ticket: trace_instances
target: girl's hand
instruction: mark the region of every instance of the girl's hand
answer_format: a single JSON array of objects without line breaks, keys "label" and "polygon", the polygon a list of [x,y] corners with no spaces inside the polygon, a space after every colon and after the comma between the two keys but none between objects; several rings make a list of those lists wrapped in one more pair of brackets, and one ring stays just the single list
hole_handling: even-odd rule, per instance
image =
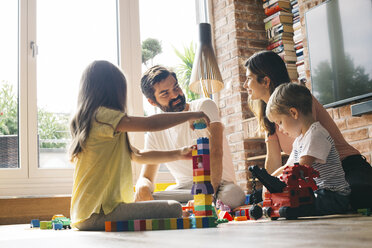
[{"label": "girl's hand", "polygon": [[203,119],[205,123],[207,126],[208,127],[210,123],[210,119],[209,118],[204,112],[200,111],[199,112],[195,112],[196,114],[196,118],[191,119],[189,123],[190,123],[190,127],[193,131],[195,129],[194,125],[194,121],[196,120]]},{"label": "girl's hand", "polygon": [[194,146],[186,146],[188,147],[184,147],[178,150],[179,154],[179,159],[182,160],[188,160],[192,159],[192,151]]}]

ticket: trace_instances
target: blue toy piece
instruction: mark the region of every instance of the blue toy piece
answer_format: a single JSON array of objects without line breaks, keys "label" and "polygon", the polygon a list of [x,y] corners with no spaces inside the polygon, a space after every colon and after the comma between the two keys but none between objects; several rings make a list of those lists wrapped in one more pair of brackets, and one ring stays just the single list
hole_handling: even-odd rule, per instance
[{"label": "blue toy piece", "polygon": [[53,229],[56,230],[61,230],[63,228],[63,224],[61,223],[52,223]]},{"label": "blue toy piece", "polygon": [[206,124],[203,119],[199,120],[198,120],[193,123],[194,128],[197,129],[202,129],[206,128]]},{"label": "blue toy piece", "polygon": [[37,219],[32,219],[30,225],[31,228],[38,227],[40,227],[40,221]]},{"label": "blue toy piece", "polygon": [[193,184],[192,187],[191,193],[192,195],[203,194],[213,194],[214,192],[213,187],[210,182],[205,182],[201,183]]}]

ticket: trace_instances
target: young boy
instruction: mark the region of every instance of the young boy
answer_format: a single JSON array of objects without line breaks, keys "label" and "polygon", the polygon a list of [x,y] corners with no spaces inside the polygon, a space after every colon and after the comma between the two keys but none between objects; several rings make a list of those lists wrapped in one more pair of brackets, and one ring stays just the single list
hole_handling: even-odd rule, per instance
[{"label": "young boy", "polygon": [[[288,83],[277,87],[271,96],[267,104],[266,110],[266,114],[270,121],[276,123],[282,131],[295,138],[291,153],[286,164],[292,166],[296,163],[311,166],[320,173],[320,177],[314,179],[319,189],[314,192],[315,196],[315,215],[320,215],[344,213],[349,209],[349,199],[350,189],[349,185],[346,181],[344,172],[342,168],[340,159],[333,140],[327,130],[318,122],[314,118],[312,114],[312,97],[310,91],[305,87],[292,83]],[[272,174],[277,176],[281,175],[285,165]]]}]

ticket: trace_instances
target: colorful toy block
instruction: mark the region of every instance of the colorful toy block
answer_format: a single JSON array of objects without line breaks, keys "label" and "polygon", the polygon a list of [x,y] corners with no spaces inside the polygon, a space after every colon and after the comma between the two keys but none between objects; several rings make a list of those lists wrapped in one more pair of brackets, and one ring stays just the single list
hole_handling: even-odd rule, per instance
[{"label": "colorful toy block", "polygon": [[32,219],[30,223],[30,226],[31,228],[40,227],[40,221],[37,219]]},{"label": "colorful toy block", "polygon": [[247,220],[247,216],[236,216],[235,218],[234,216],[234,221],[246,221]]},{"label": "colorful toy block", "polygon": [[[105,221],[105,231],[108,232],[133,231],[156,230],[184,229],[198,228],[195,223],[193,226],[192,221],[196,222],[195,221],[195,217],[191,218],[173,218],[155,219],[137,220],[117,221],[119,222],[109,221]],[[202,217],[208,219],[204,220],[205,224],[208,220],[208,225],[204,224],[200,225],[199,223],[200,228],[211,227],[216,227],[216,217]]]},{"label": "colorful toy block", "polygon": [[52,229],[52,222],[50,221],[40,221],[40,229],[45,229],[43,230],[48,229]]},{"label": "colorful toy block", "polygon": [[220,211],[219,215],[218,213],[218,218],[221,219],[226,219],[230,221],[234,220],[233,219],[231,215],[226,211]]},{"label": "colorful toy block", "polygon": [[203,205],[211,205],[213,201],[213,195],[211,194],[196,194],[198,195],[194,195],[194,206]]},{"label": "colorful toy block", "polygon": [[198,169],[193,169],[193,176],[209,175],[210,175],[210,170],[206,170],[203,168],[196,168]]},{"label": "colorful toy block", "polygon": [[213,194],[214,192],[213,187],[210,182],[206,182],[206,181],[204,182],[198,182],[197,184],[193,184],[192,187],[191,193],[192,195],[203,194]]},{"label": "colorful toy block", "polygon": [[211,180],[210,175],[200,175],[198,176],[194,176],[193,178],[193,182],[197,183],[200,182],[209,181]]}]

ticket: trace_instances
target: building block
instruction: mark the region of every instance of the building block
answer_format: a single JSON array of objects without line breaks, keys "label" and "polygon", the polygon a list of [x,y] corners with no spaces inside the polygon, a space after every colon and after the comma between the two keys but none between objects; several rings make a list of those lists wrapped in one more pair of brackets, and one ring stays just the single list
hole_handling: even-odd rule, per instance
[{"label": "building block", "polygon": [[190,219],[188,218],[183,218],[183,229],[189,229],[191,226]]},{"label": "building block", "polygon": [[194,206],[199,205],[211,205],[213,201],[213,195],[211,194],[196,194],[198,195],[194,195]]},{"label": "building block", "polygon": [[193,169],[193,176],[209,175],[210,175],[210,170],[206,170],[203,168],[196,168],[198,169]]},{"label": "building block", "polygon": [[198,205],[194,206],[195,211],[212,211],[214,207],[211,205]]},{"label": "building block", "polygon": [[32,228],[36,227],[40,227],[40,221],[37,219],[32,219],[30,223],[30,227]]},{"label": "building block", "polygon": [[111,221],[105,221],[105,231],[107,232],[111,232],[112,231],[111,226]]},{"label": "building block", "polygon": [[152,230],[159,230],[159,220],[157,219],[153,219],[152,222]]},{"label": "building block", "polygon": [[221,219],[226,219],[230,221],[234,220],[233,219],[231,215],[226,211],[222,211],[218,214],[218,218]]},{"label": "building block", "polygon": [[211,210],[207,210],[205,211],[196,211],[194,212],[195,216],[213,216],[213,211]]},{"label": "building block", "polygon": [[210,182],[207,181],[202,183],[200,182],[196,184],[193,184],[192,187],[191,193],[192,195],[203,194],[213,194],[214,192],[213,187]]},{"label": "building block", "polygon": [[185,219],[181,218],[177,218],[177,229],[184,229],[183,226],[184,228],[183,220]]},{"label": "building block", "polygon": [[206,170],[210,170],[210,162],[209,151],[208,149],[208,154],[203,154],[195,156],[193,156],[193,169],[198,169],[202,168]]},{"label": "building block", "polygon": [[158,230],[165,230],[165,224],[164,219],[158,219]]},{"label": "building block", "polygon": [[52,222],[50,221],[40,221],[40,229],[52,229]]},{"label": "building block", "polygon": [[243,215],[245,216],[238,216],[234,217],[234,221],[246,221],[247,220],[247,216]]},{"label": "building block", "polygon": [[200,175],[198,176],[194,176],[193,178],[193,182],[196,183],[200,182],[209,181],[211,180],[210,175]]},{"label": "building block", "polygon": [[177,219],[175,218],[170,218],[172,219],[168,219],[170,220],[169,229],[177,229]]},{"label": "building block", "polygon": [[140,231],[141,230],[140,225],[140,221],[141,220],[137,219],[133,221],[134,223],[134,231]]},{"label": "building block", "polygon": [[147,219],[145,220],[146,222],[146,230],[152,230],[152,219]]},{"label": "building block", "polygon": [[[209,144],[204,143],[201,143],[197,144],[197,148],[198,152],[200,150],[209,150]],[[198,153],[199,155],[199,152]]]}]

